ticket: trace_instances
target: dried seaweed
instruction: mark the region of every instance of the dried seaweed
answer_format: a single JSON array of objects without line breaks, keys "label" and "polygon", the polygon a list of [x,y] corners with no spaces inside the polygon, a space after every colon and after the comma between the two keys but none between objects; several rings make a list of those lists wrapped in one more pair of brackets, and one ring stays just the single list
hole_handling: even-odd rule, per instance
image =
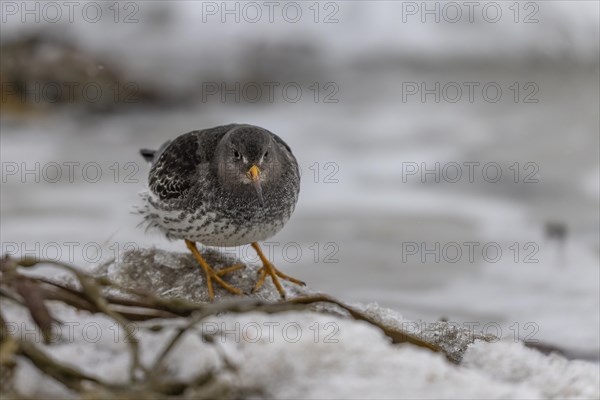
[{"label": "dried seaweed", "polygon": [[[376,326],[395,343],[406,343],[443,353],[441,347],[416,335],[377,320],[368,314],[324,294],[306,295],[275,303],[257,299],[246,298],[209,303],[194,303],[182,299],[161,297],[145,291],[121,286],[104,277],[92,276],[70,265],[55,261],[27,259],[16,260],[6,257],[0,263],[0,296],[25,307],[42,333],[46,344],[50,343],[50,326],[53,320],[47,301],[59,302],[78,310],[104,315],[119,324],[127,335],[131,362],[129,381],[127,385],[106,382],[83,373],[50,357],[42,348],[32,341],[11,336],[6,328],[6,321],[0,312],[0,362],[2,366],[2,393],[15,394],[11,382],[11,373],[16,364],[17,357],[26,357],[39,371],[77,393],[92,398],[123,398],[132,397],[159,398],[163,396],[178,396],[192,389],[195,398],[225,397],[239,397],[239,393],[217,379],[224,371],[211,370],[185,382],[170,379],[164,372],[164,361],[185,333],[210,316],[253,312],[278,313],[295,310],[314,310],[316,304],[328,304],[353,318]],[[164,346],[152,366],[144,367],[139,359],[139,344],[131,328],[131,321],[146,321],[158,318],[162,319],[179,318],[185,322]],[[23,270],[43,263],[54,265],[65,270],[75,278],[75,284],[71,285],[25,274]],[[234,371],[236,366],[220,353],[224,369]]]}]

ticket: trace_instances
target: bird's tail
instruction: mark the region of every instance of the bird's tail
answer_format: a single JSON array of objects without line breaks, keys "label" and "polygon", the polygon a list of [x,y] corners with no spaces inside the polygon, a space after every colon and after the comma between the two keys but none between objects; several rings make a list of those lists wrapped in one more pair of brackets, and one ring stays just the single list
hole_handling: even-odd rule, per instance
[{"label": "bird's tail", "polygon": [[140,149],[140,153],[145,160],[150,163],[152,163],[158,159],[159,157],[169,145],[172,142],[169,140],[162,144],[160,148],[157,150],[144,149]]},{"label": "bird's tail", "polygon": [[154,156],[156,152],[155,150],[145,149],[140,149],[140,153],[142,156],[147,162],[152,163]]}]

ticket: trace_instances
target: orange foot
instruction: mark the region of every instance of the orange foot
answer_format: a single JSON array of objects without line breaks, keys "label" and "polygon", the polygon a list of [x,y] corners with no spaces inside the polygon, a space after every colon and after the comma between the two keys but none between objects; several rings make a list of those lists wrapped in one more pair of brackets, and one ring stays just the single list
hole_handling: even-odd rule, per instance
[{"label": "orange foot", "polygon": [[206,277],[209,297],[212,302],[214,298],[213,280],[229,292],[233,294],[239,295],[243,294],[241,290],[230,285],[222,280],[221,276],[245,267],[243,264],[238,264],[216,271],[208,265],[196,247],[196,243],[188,240],[185,240],[186,245],[203,269]]},{"label": "orange foot", "polygon": [[271,277],[271,279],[276,287],[281,297],[285,299],[286,295],[285,291],[280,283],[279,278],[289,281],[302,286],[305,286],[305,283],[287,275],[276,269],[273,264],[269,261],[263,253],[258,243],[254,242],[252,246],[256,251],[258,255],[263,263],[263,266],[259,270],[259,278],[253,290],[253,294],[255,292],[262,286],[266,279],[267,275]]}]

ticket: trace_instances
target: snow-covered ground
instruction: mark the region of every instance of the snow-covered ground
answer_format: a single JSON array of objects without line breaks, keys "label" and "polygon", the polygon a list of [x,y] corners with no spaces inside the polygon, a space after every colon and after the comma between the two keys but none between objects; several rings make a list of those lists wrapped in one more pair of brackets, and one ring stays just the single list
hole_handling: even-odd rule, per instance
[{"label": "snow-covered ground", "polygon": [[[239,391],[250,390],[270,398],[306,398],[310,399],[339,398],[365,399],[370,398],[442,398],[446,399],[475,398],[521,399],[526,398],[598,398],[599,365],[580,361],[569,361],[559,356],[546,356],[515,342],[479,343],[468,350],[461,366],[452,365],[443,356],[409,345],[391,345],[381,331],[365,323],[305,312],[289,312],[276,316],[258,313],[235,317],[227,316],[205,321],[199,329],[210,330],[216,326],[231,333],[216,341],[219,348],[237,368],[237,374],[224,373],[220,379],[235,383]],[[125,344],[113,338],[116,330],[114,321],[102,318],[77,315],[78,326],[73,329],[74,342],[47,348],[50,354],[58,360],[81,368],[86,373],[110,382],[126,383],[128,374],[128,354]],[[192,331],[184,338],[166,361],[169,374],[183,380],[190,380],[211,368],[218,370],[224,366],[216,347],[203,341],[198,331]],[[48,398],[52,397],[65,398],[64,388],[51,384],[30,365],[24,365],[16,377],[17,387],[23,388],[22,393],[27,396]],[[176,330],[177,324],[165,323],[166,327],[159,333],[150,332],[140,323],[139,335],[143,362],[151,366]],[[98,342],[91,345],[82,338],[87,335]],[[334,337],[327,339],[334,326],[337,331]],[[64,319],[68,313],[61,311],[60,316]],[[315,331],[322,336],[315,340]],[[241,332],[246,332],[250,337],[243,337]],[[96,339],[97,332],[101,332],[101,337]]]},{"label": "snow-covered ground", "polygon": [[[513,340],[475,341],[462,355],[462,360],[458,365],[448,361],[442,354],[407,344],[393,345],[380,329],[366,322],[351,319],[330,312],[292,311],[270,314],[255,312],[221,315],[204,319],[186,332],[162,362],[164,372],[159,379],[176,379],[181,382],[191,382],[211,370],[217,377],[208,385],[191,385],[184,395],[195,398],[213,395],[226,386],[229,394],[237,397],[322,399],[327,398],[428,398],[593,399],[600,395],[600,366],[595,363],[568,360],[558,355],[544,355]],[[62,328],[54,330],[53,344],[44,347],[36,337],[36,330],[25,310],[5,301],[3,311],[13,335],[34,341],[58,362],[79,368],[85,374],[112,384],[127,384],[131,362],[126,333],[112,320],[104,316],[78,312],[64,305],[54,304],[50,307],[54,317],[63,322]],[[206,295],[206,287],[188,277],[195,274],[194,260],[188,255],[170,254],[152,249],[126,255],[123,262],[96,269],[121,285],[142,287],[158,295],[168,288],[168,295],[191,300]],[[172,320],[155,320],[135,324],[135,335],[139,342],[141,364],[151,369],[180,327],[188,323],[184,318]],[[41,398],[64,398],[74,395],[59,384],[53,383],[30,364],[21,360],[16,370],[14,387],[23,395]],[[394,311],[371,304],[356,304],[352,306],[391,327],[414,327],[413,323]],[[457,330],[454,335],[444,331],[444,325],[427,332],[449,348],[457,346],[470,331]],[[236,285],[258,272],[254,267],[229,278]],[[257,295],[263,298],[278,297],[277,291],[270,282]],[[218,291],[220,301],[229,296],[223,291]],[[291,286],[285,283],[288,293],[293,293]]]}]

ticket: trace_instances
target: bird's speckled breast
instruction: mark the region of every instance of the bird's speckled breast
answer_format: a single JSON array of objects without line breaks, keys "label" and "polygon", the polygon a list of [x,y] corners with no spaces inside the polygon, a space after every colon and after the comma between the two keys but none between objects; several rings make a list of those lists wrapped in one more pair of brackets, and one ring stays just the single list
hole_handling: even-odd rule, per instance
[{"label": "bird's speckled breast", "polygon": [[[201,131],[193,131],[180,136],[168,145],[154,162],[149,174],[149,190],[144,196],[144,204],[141,211],[149,228],[157,228],[171,239],[185,239],[213,246],[237,246],[265,240],[279,232],[290,218],[295,208],[300,188],[300,178],[297,162],[290,149],[279,137],[261,128],[243,125],[228,125]],[[256,150],[259,143],[266,143],[262,138],[269,134],[273,144],[267,164],[263,164],[266,151],[258,159],[256,154],[245,154],[256,158],[257,165],[263,167],[260,178],[263,205],[253,183],[246,179],[240,164],[233,168],[234,174],[221,167],[230,165],[229,153],[217,152],[219,144],[238,136],[226,136],[228,132],[246,136],[245,151]]]},{"label": "bird's speckled breast", "polygon": [[233,207],[215,202],[200,204],[194,210],[184,211],[175,207],[168,207],[151,193],[148,193],[147,200],[146,219],[150,225],[159,229],[170,239],[185,239],[211,246],[237,246],[265,240],[273,236],[282,229],[293,213],[297,199],[297,195],[282,203],[268,205],[261,207],[252,200],[240,207]]}]

